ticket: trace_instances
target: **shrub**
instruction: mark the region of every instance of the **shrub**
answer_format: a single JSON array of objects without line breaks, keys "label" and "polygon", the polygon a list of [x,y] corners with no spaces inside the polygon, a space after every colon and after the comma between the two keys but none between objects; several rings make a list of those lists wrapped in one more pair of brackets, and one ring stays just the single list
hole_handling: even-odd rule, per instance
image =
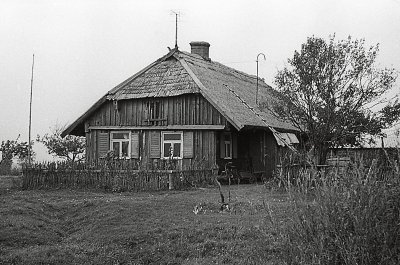
[{"label": "shrub", "polygon": [[382,171],[374,162],[368,167],[363,167],[361,163],[350,165],[345,172],[339,173],[322,174],[314,169],[298,171],[297,179],[309,180],[310,178],[320,180],[313,182],[313,189],[308,188],[309,182],[299,182],[297,186],[290,189],[291,203],[293,210],[293,217],[290,223],[282,230],[284,258],[288,264],[400,264],[400,185],[398,166],[393,166],[392,170]]}]

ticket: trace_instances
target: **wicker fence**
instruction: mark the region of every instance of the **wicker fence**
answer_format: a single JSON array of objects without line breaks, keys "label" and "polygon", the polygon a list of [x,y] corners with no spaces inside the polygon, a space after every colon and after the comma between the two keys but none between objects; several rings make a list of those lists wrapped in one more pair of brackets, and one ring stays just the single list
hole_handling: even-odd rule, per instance
[{"label": "wicker fence", "polygon": [[37,164],[23,170],[23,174],[22,189],[29,189],[98,189],[117,192],[124,191],[153,191],[173,189],[186,189],[190,187],[202,186],[212,184],[214,180],[212,170],[208,169],[174,170],[139,170],[128,168],[124,169],[120,168],[109,168],[105,167],[99,168],[91,168],[83,164],[71,166],[67,166],[64,164],[49,163],[51,164]]}]

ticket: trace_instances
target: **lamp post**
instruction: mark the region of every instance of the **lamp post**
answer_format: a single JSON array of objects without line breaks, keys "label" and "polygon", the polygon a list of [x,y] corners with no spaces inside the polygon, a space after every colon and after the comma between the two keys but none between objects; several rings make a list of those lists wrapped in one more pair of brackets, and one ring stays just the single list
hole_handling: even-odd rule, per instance
[{"label": "lamp post", "polygon": [[266,56],[262,53],[259,53],[257,56],[256,62],[257,64],[257,73],[256,88],[256,105],[258,105],[258,78],[259,80],[258,75],[258,67],[259,57],[261,54],[264,58],[264,60],[266,60]]}]

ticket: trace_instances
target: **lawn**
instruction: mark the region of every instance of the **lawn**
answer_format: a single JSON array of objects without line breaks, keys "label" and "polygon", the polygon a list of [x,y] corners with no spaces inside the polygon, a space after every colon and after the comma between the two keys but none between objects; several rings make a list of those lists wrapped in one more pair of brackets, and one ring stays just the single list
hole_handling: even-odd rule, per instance
[{"label": "lawn", "polygon": [[[95,191],[72,191],[68,190],[34,191],[21,191],[13,189],[0,189],[0,264],[283,264],[280,235],[277,231],[277,227],[284,224],[290,214],[288,198],[286,194],[272,191],[259,184],[234,186],[231,190],[231,209],[220,211],[218,190],[214,187],[181,191],[131,193],[106,193]],[[223,186],[224,192],[227,197],[227,186]]]}]

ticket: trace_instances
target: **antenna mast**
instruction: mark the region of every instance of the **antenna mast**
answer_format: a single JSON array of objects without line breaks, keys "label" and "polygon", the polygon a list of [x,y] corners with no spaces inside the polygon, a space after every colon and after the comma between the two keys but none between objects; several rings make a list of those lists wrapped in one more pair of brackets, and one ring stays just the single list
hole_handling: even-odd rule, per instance
[{"label": "antenna mast", "polygon": [[177,12],[173,10],[171,11],[175,16],[175,48],[178,48],[177,40],[178,36],[178,16],[180,16],[180,12]]},{"label": "antenna mast", "polygon": [[34,58],[34,53],[33,56],[32,64],[31,79],[30,96],[30,100],[29,117],[29,128],[28,145],[28,165],[31,165],[31,155],[32,157],[31,150],[32,146],[31,145],[31,128],[32,110],[32,98],[33,82]]}]

